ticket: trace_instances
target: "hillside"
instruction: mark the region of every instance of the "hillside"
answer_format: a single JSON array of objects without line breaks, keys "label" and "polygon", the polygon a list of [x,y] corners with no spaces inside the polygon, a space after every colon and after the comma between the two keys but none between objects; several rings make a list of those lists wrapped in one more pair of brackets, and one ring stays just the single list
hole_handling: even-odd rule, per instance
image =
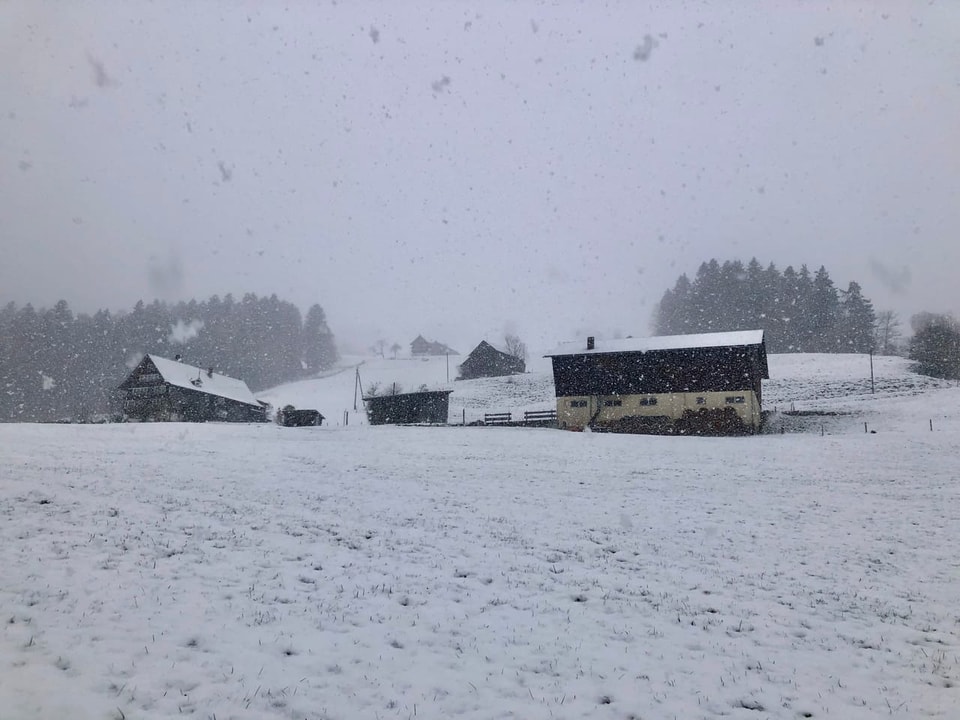
[{"label": "hillside", "polygon": [[[556,407],[549,360],[537,359],[534,372],[514,376],[447,382],[447,363],[444,357],[388,359],[348,358],[343,368],[324,377],[292,383],[260,393],[258,397],[277,407],[288,404],[319,409],[333,426],[342,422],[344,411],[350,412],[350,425],[365,424],[363,414],[354,412],[355,370],[359,370],[364,389],[377,382],[384,389],[396,382],[402,390],[409,391],[425,386],[431,389],[450,389],[450,421],[454,424],[482,419],[484,412],[515,412]],[[949,387],[950,383],[913,373],[908,360],[897,357],[874,357],[874,393],[871,393],[869,357],[864,355],[822,354],[777,354],[769,356],[770,379],[763,384],[764,408],[773,411],[792,410],[843,413],[824,416],[833,428],[862,427],[861,414],[883,413],[887,402],[897,398],[908,398],[936,388]],[[809,428],[810,424],[795,419],[785,421],[789,429]],[[456,378],[456,365],[451,357],[448,376]]]}]

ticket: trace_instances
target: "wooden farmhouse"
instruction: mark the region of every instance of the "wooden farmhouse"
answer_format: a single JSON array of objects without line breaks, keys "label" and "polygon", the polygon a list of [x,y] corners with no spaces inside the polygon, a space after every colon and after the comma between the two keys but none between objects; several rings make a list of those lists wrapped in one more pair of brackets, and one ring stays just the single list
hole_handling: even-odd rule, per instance
[{"label": "wooden farmhouse", "polygon": [[460,354],[443,343],[426,340],[422,335],[418,335],[410,344],[411,348],[411,355],[416,357],[429,356],[458,355]]},{"label": "wooden farmhouse", "polygon": [[484,377],[493,377],[525,373],[525,363],[523,359],[498,349],[485,341],[481,341],[459,367],[459,379],[463,380]]},{"label": "wooden farmhouse", "polygon": [[698,434],[733,434],[758,432],[761,424],[762,380],[769,378],[763,330],[613,340],[596,344],[591,336],[585,344],[567,343],[546,356],[552,359],[559,427],[574,430],[591,429],[618,432]]},{"label": "wooden farmhouse", "polygon": [[266,422],[266,406],[256,399],[243,381],[177,361],[146,354],[136,367],[118,388],[121,394],[124,420],[141,421],[185,421]]}]

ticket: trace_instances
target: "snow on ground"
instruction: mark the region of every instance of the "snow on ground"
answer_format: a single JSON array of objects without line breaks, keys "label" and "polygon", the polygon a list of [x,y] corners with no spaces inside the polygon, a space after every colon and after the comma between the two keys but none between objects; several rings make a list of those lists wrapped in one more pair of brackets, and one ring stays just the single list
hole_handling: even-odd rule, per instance
[{"label": "snow on ground", "polygon": [[356,384],[356,370],[360,373],[361,385],[365,393],[375,383],[381,391],[392,389],[394,382],[401,391],[410,392],[424,387],[431,390],[451,389],[449,418],[452,423],[471,422],[483,419],[483,413],[512,411],[522,414],[523,410],[550,409],[556,407],[550,363],[532,363],[539,371],[514,376],[457,381],[458,366],[465,358],[461,356],[449,357],[436,357],[362,358],[346,358],[340,371],[321,378],[292,383],[257,394],[260,399],[278,408],[286,404],[319,409],[331,425],[343,424],[344,412],[349,413],[348,424],[365,424],[362,402]]},{"label": "snow on ground", "polygon": [[[278,407],[288,404],[319,409],[331,425],[343,424],[344,412],[349,413],[349,424],[365,424],[362,402],[356,389],[355,371],[359,370],[364,390],[374,383],[385,389],[396,383],[401,390],[410,391],[420,388],[452,390],[449,418],[451,423],[470,422],[482,419],[486,412],[512,412],[518,420],[524,411],[556,408],[552,373],[548,359],[535,358],[528,364],[534,371],[515,376],[456,381],[457,365],[463,358],[459,356],[449,358],[449,377],[446,356],[423,358],[346,358],[343,368],[324,377],[292,383],[260,393],[258,397]],[[862,429],[862,413],[883,412],[883,405],[877,402],[899,397],[908,398],[931,389],[950,387],[951,383],[915,374],[910,369],[910,361],[897,357],[874,357],[874,394],[870,384],[870,358],[865,355],[778,354],[768,356],[770,379],[763,383],[763,405],[765,409],[780,411],[821,411],[843,413],[826,421],[832,431]],[[785,423],[792,429],[820,428],[821,420],[793,421]]]},{"label": "snow on ground", "polygon": [[[960,677],[960,565],[953,542],[960,530],[960,389],[924,385],[923,393],[894,392],[855,401],[863,415],[888,420],[877,433],[793,434],[730,438],[644,437],[515,428],[332,427],[289,429],[266,424],[0,425],[0,718],[423,718],[956,718]],[[809,372],[809,388],[844,374],[823,357]],[[931,433],[925,416],[939,417]]]}]

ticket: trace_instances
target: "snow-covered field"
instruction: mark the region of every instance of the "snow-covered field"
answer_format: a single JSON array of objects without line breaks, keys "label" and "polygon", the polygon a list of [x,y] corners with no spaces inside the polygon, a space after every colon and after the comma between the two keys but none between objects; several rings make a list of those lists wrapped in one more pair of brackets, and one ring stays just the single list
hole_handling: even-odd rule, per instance
[{"label": "snow-covered field", "polygon": [[[790,433],[728,439],[626,436],[511,428],[337,427],[286,429],[270,425],[3,425],[0,433],[0,720],[32,718],[547,718],[957,718],[960,630],[960,390],[911,375],[902,360],[878,358],[876,395],[864,389],[860,357],[772,356],[764,403],[844,412],[826,435]],[[532,373],[516,383],[455,383],[451,413],[541,405],[544,373]],[[330,419],[352,407],[353,369],[338,375],[265,393],[268,399],[321,409]],[[431,383],[410,370],[402,382]]]}]

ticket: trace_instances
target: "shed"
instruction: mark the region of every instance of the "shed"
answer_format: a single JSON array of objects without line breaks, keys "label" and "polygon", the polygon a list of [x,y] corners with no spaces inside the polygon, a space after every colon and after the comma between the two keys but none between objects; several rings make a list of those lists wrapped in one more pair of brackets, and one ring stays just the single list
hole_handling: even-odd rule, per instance
[{"label": "shed", "polygon": [[371,425],[392,424],[444,424],[448,423],[450,390],[437,390],[364,397],[368,420]]},{"label": "shed", "polygon": [[763,330],[622,339],[597,343],[591,336],[585,344],[568,342],[547,355],[552,360],[559,427],[577,431],[587,427],[595,430],[691,434],[732,434],[758,432],[761,423],[762,379],[769,378]]},{"label": "shed", "polygon": [[277,413],[277,423],[285,427],[298,427],[321,426],[325,418],[317,409],[297,409],[290,405],[280,409]]},{"label": "shed", "polygon": [[484,377],[493,377],[525,373],[525,364],[524,360],[497,348],[484,340],[473,350],[459,367],[460,372],[458,379],[463,380]]},{"label": "shed", "polygon": [[212,368],[202,369],[182,362],[146,354],[118,388],[121,395],[123,419],[137,421],[188,421],[265,422],[267,418],[266,408],[255,397],[243,381],[214,372]]}]

